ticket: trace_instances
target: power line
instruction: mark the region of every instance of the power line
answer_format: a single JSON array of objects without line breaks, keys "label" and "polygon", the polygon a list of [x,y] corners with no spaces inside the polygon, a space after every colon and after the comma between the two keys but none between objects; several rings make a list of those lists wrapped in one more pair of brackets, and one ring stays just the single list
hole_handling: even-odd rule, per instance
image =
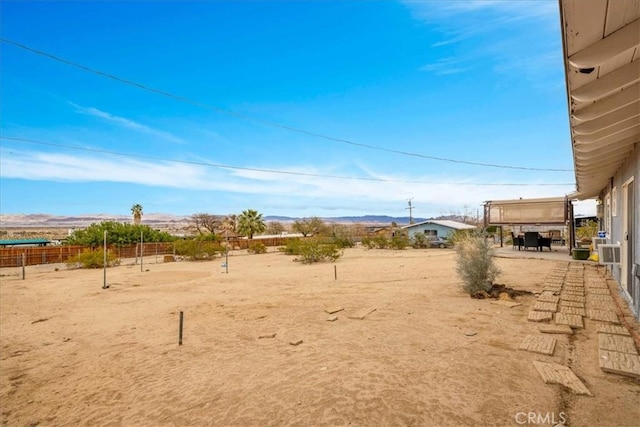
[{"label": "power line", "polygon": [[333,175],[279,170],[275,169],[265,169],[197,161],[180,160],[160,157],[142,154],[126,153],[115,151],[46,142],[25,138],[2,136],[0,134],[0,139],[22,142],[89,152],[133,158],[152,160],[210,167],[225,169],[249,171],[277,174],[314,177],[335,179],[342,180],[354,180],[380,182],[420,184],[445,185],[484,186],[562,186],[575,185],[572,183],[541,183],[537,184],[527,183],[476,183],[454,182],[436,182],[412,180],[387,179],[379,178]]},{"label": "power line", "polygon": [[263,125],[323,139],[369,149],[407,156],[454,163],[496,168],[520,170],[556,172],[573,172],[573,169],[527,167],[468,161],[432,156],[400,150],[396,150],[334,137],[327,135],[252,117],[244,114],[203,103],[195,100],[158,89],[102,71],[94,69],[70,60],[65,59],[53,54],[36,49],[12,40],[0,37],[0,41],[28,51],[100,76],[172,99],[206,109]]}]

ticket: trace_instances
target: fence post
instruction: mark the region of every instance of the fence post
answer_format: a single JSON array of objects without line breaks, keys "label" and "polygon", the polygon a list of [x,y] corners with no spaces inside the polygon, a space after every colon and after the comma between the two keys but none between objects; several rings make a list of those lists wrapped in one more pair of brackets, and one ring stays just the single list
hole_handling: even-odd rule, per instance
[{"label": "fence post", "polygon": [[25,280],[25,253],[22,253],[22,279]]},{"label": "fence post", "polygon": [[107,232],[105,229],[104,233],[103,252],[103,279],[104,277],[102,289],[106,289],[108,288],[106,275],[107,275],[106,271],[107,265]]},{"label": "fence post", "polygon": [[141,272],[143,272],[143,262],[144,246],[143,233],[141,230],[141,243],[140,260]]}]

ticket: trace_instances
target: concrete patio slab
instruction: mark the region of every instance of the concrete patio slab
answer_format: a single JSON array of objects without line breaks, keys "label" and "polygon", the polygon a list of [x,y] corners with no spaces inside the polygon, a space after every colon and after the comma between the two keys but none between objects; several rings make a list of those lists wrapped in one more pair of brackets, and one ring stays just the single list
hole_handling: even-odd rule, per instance
[{"label": "concrete patio slab", "polygon": [[571,301],[585,303],[586,301],[586,297],[582,295],[573,294],[569,293],[565,293],[563,292],[560,297],[561,301]]},{"label": "concrete patio slab", "polygon": [[535,361],[533,363],[536,369],[546,384],[560,384],[566,387],[576,394],[592,396],[592,394],[577,376],[573,372],[569,367],[568,367],[554,363]]},{"label": "concrete patio slab", "polygon": [[542,301],[538,301],[533,305],[533,310],[538,311],[552,312],[553,313],[557,311],[557,303],[546,302]]},{"label": "concrete patio slab", "polygon": [[640,356],[624,353],[606,350],[599,350],[599,363],[602,371],[612,373],[619,374],[636,378],[640,378]]},{"label": "concrete patio slab", "polygon": [[564,334],[571,335],[573,334],[573,330],[569,325],[544,324],[537,327],[541,333],[554,334]]},{"label": "concrete patio slab", "polygon": [[638,355],[638,352],[635,345],[633,338],[621,335],[608,334],[604,333],[599,333],[598,336],[599,345],[599,349],[619,352]]},{"label": "concrete patio slab", "polygon": [[519,349],[548,355],[553,355],[556,343],[556,338],[549,335],[539,335],[527,334],[523,339],[519,346]]},{"label": "concrete patio slab", "polygon": [[610,292],[608,288],[587,288],[587,292],[588,294],[603,295],[610,295]]},{"label": "concrete patio slab", "polygon": [[599,323],[597,326],[597,333],[617,334],[615,335],[631,336],[630,332],[626,327],[617,325]]},{"label": "concrete patio slab", "polygon": [[555,295],[553,292],[549,291],[544,291],[538,296],[537,300],[543,302],[558,303],[560,299],[560,295]]},{"label": "concrete patio slab", "polygon": [[573,328],[584,328],[584,325],[582,316],[573,314],[563,313],[557,313],[555,321],[557,325],[567,325]]},{"label": "concrete patio slab", "polygon": [[553,313],[549,312],[535,311],[533,310],[529,312],[528,317],[528,321],[536,322],[540,322],[549,321],[553,319]]},{"label": "concrete patio slab", "polygon": [[616,309],[615,303],[614,303],[612,299],[609,303],[609,301],[593,301],[589,302],[589,308],[593,309],[611,311],[615,311]]},{"label": "concrete patio slab", "polygon": [[573,307],[561,306],[559,311],[562,313],[575,314],[575,315],[586,316],[586,311],[584,307]]},{"label": "concrete patio slab", "polygon": [[588,312],[588,317],[592,320],[598,321],[616,323],[620,323],[616,312],[607,310],[589,309]]},{"label": "concrete patio slab", "polygon": [[585,302],[569,301],[565,300],[561,300],[560,303],[560,308],[564,307],[568,307],[585,308]]}]

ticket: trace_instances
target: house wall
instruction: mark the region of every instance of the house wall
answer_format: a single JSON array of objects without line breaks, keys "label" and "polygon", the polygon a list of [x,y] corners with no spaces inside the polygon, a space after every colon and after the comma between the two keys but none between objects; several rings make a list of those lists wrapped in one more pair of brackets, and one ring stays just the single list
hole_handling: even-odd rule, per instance
[{"label": "house wall", "polygon": [[409,238],[412,238],[416,233],[423,234],[428,230],[429,231],[435,230],[437,232],[437,236],[440,237],[447,238],[451,234],[453,234],[456,230],[451,228],[436,224],[420,224],[406,229],[408,233]]},{"label": "house wall", "polygon": [[[634,234],[629,236],[632,241],[634,249],[634,258],[633,263],[640,265],[640,209],[638,205],[640,201],[640,144],[636,144],[635,150],[626,162],[616,174],[606,188],[602,190],[600,197],[603,202],[608,194],[611,206],[605,210],[605,215],[608,215],[610,223],[609,238],[611,243],[620,243],[624,240],[623,231],[624,227],[623,220],[623,184],[633,177],[634,179],[635,213],[635,227]],[[640,319],[640,280],[634,277],[635,297],[632,302],[628,291],[622,288],[621,265],[613,265],[608,268],[612,276],[620,286],[621,294],[628,300],[638,319]],[[605,217],[603,224],[609,223]]]}]

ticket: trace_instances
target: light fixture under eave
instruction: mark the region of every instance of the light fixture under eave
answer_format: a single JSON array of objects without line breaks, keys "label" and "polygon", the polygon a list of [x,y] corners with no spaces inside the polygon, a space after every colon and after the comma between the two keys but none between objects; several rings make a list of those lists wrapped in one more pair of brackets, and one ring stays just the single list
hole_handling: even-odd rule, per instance
[{"label": "light fixture under eave", "polygon": [[574,100],[582,102],[590,102],[607,96],[640,82],[640,60],[636,60],[601,77],[576,89],[571,91],[571,96]]}]

